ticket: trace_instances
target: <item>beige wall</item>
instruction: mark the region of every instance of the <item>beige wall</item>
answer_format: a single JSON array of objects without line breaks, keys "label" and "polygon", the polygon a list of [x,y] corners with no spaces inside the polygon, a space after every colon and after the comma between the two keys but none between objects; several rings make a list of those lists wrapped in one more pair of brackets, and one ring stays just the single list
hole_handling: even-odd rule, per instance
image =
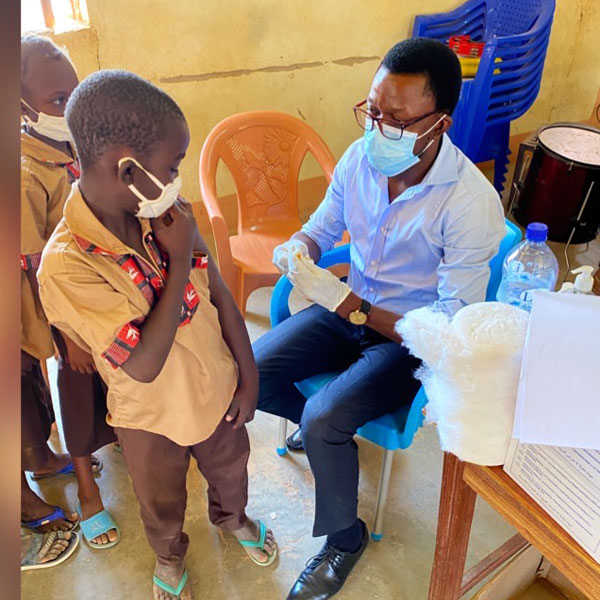
[{"label": "beige wall", "polygon": [[[418,3],[389,0],[370,2],[363,0],[212,0],[177,2],[170,0],[88,0],[91,29],[62,34],[56,39],[67,46],[82,78],[96,68],[125,68],[146,77],[170,93],[186,113],[193,138],[182,171],[185,197],[198,201],[197,163],[203,140],[212,127],[224,117],[243,110],[265,109],[280,110],[303,118],[321,134],[337,158],[360,133],[352,117],[351,105],[365,97],[379,59],[392,44],[410,34],[415,14],[449,10],[461,3],[454,0],[422,0]],[[513,134],[531,130],[546,122],[589,119],[600,83],[600,67],[596,42],[600,23],[600,2],[596,0],[559,0],[540,95],[528,113],[513,124]],[[318,174],[314,164],[303,171],[304,178]],[[231,186],[223,180],[223,193],[232,193]]]}]

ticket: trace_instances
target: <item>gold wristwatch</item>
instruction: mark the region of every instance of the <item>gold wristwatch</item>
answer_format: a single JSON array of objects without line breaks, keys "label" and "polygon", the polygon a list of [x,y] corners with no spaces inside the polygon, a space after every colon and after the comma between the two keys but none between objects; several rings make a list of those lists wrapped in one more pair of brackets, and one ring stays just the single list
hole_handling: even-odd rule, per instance
[{"label": "gold wristwatch", "polygon": [[355,325],[364,325],[368,320],[368,316],[370,312],[371,308],[371,304],[366,300],[362,299],[361,304],[359,308],[349,313],[347,320],[351,323]]}]

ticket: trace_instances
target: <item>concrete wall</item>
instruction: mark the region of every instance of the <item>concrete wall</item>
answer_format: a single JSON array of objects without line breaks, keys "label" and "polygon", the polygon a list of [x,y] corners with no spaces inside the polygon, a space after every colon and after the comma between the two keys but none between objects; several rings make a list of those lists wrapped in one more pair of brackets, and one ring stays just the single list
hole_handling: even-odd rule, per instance
[{"label": "concrete wall", "polygon": [[[198,200],[197,163],[203,140],[212,127],[227,115],[246,110],[265,109],[283,111],[303,118],[323,136],[337,158],[360,133],[352,116],[352,105],[365,97],[378,62],[388,48],[410,34],[415,14],[447,11],[461,3],[456,0],[421,0],[418,4],[391,0],[368,2],[364,0],[206,0],[191,2],[160,0],[87,0],[91,28],[57,35],[57,40],[68,48],[82,78],[97,68],[125,68],[149,79],[172,95],[186,113],[192,136],[190,148],[181,171],[184,182],[183,193],[189,200]],[[529,131],[546,122],[589,119],[600,84],[600,72],[596,38],[600,23],[600,3],[596,0],[559,0],[540,95],[528,113],[513,124],[512,133]],[[318,175],[318,166],[309,163],[301,175],[308,178]],[[219,180],[224,195],[234,191],[226,177]],[[225,209],[231,215],[233,205]]]}]

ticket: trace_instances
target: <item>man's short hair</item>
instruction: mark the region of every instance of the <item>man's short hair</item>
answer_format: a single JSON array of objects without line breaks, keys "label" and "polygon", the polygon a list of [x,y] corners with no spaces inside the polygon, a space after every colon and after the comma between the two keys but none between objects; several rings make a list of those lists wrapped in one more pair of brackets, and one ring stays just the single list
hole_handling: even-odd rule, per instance
[{"label": "man's short hair", "polygon": [[70,60],[67,51],[58,47],[51,39],[43,36],[29,34],[21,37],[21,81],[23,82],[29,66],[30,59],[35,55],[40,55],[49,58],[57,59],[61,57],[65,57]]},{"label": "man's short hair", "polygon": [[174,121],[185,121],[183,112],[170,96],[146,80],[130,72],[122,70],[100,70],[86,77],[75,89],[68,100],[65,112],[67,123],[74,139],[75,145],[82,167],[88,167],[97,161],[107,150],[119,146],[129,147],[141,155],[146,154],[155,143],[167,136],[167,125]]},{"label": "man's short hair", "polygon": [[389,50],[382,61],[382,65],[392,74],[424,74],[427,79],[427,85],[435,100],[437,110],[444,111],[451,114],[455,108],[459,98],[462,80],[461,68],[460,63],[455,53],[446,45],[436,40],[428,38],[411,38],[399,42]]}]

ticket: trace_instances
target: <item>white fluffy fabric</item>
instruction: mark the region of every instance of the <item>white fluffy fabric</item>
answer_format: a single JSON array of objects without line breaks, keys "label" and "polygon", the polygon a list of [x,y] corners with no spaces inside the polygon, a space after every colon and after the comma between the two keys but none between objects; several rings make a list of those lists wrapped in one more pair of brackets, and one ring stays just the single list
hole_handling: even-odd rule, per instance
[{"label": "white fluffy fabric", "polygon": [[424,386],[429,402],[426,409],[428,421],[436,422],[442,449],[454,454],[462,460],[483,465],[499,465],[504,463],[512,432],[522,353],[528,322],[528,313],[518,308],[498,302],[484,302],[467,306],[457,312],[451,321],[444,312],[436,312],[427,307],[410,311],[396,324],[396,329],[413,355],[423,360],[423,365],[416,374]]}]

